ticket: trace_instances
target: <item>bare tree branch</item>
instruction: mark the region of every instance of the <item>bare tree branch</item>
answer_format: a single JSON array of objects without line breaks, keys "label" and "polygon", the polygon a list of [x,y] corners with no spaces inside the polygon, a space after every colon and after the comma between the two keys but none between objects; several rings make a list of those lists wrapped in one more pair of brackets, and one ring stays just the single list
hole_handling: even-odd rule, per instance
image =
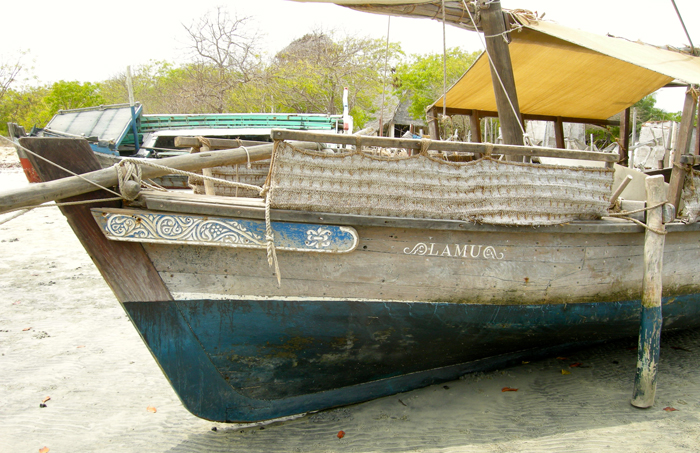
[{"label": "bare tree branch", "polygon": [[22,60],[23,54],[22,54],[12,61],[0,61],[0,102],[15,81],[23,68]]},{"label": "bare tree branch", "polygon": [[186,67],[194,82],[188,89],[191,95],[209,108],[217,112],[223,112],[229,92],[252,80],[260,67],[259,51],[256,47],[260,34],[250,28],[251,17],[231,16],[225,7],[219,6],[188,27],[183,24],[191,39],[191,48],[195,61]]}]

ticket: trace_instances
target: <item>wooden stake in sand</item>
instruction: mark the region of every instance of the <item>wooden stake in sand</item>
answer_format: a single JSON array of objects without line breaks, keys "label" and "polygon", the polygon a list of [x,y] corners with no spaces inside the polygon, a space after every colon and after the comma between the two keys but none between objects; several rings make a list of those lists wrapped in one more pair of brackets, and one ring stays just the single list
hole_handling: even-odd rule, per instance
[{"label": "wooden stake in sand", "polygon": [[[663,219],[663,206],[647,211],[647,226],[644,249],[644,272],[640,328],[638,344],[638,357],[633,396],[631,404],[639,408],[649,408],[654,404],[657,378],[657,371],[660,353],[660,336],[662,325],[662,309],[661,305],[663,252],[665,241]],[[646,178],[647,206],[655,206],[665,200],[663,175]]]}]

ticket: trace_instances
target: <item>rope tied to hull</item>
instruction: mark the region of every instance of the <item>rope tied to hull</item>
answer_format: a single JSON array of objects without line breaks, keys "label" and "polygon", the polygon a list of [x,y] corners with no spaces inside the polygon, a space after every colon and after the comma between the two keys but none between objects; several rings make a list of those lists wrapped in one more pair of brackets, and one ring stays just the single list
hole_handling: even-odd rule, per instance
[{"label": "rope tied to hull", "polygon": [[643,212],[662,207],[669,203],[665,201],[651,206],[646,207],[630,211],[624,211],[617,213],[610,213],[606,216],[630,221],[645,228],[646,229],[660,235],[666,235],[668,231],[664,230],[659,230],[649,226],[645,223],[631,217],[629,216],[632,214]]}]

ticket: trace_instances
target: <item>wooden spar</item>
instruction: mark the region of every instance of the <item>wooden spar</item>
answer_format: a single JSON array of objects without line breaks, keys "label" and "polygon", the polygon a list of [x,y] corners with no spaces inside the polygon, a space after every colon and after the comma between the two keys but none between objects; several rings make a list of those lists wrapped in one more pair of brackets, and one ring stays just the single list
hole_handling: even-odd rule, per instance
[{"label": "wooden spar", "polygon": [[[642,291],[642,297],[641,318],[638,345],[638,357],[633,396],[631,404],[639,408],[647,408],[653,405],[655,397],[658,364],[660,353],[660,337],[662,325],[662,310],[661,306],[663,254],[665,239],[662,206],[647,211],[647,227],[644,248],[644,275]],[[646,177],[647,206],[654,206],[664,201],[664,180],[662,175]]]},{"label": "wooden spar", "polygon": [[633,179],[634,179],[632,175],[627,175],[623,180],[618,187],[613,193],[610,199],[610,202],[611,208],[617,200],[621,194]]},{"label": "wooden spar", "polygon": [[[552,148],[495,144],[440,141],[430,141],[427,148],[429,150],[456,152],[466,152],[503,155],[553,157],[610,162],[617,162],[618,155],[613,153],[567,150]],[[389,148],[402,148],[418,150],[422,149],[423,141],[414,139],[395,139],[382,137],[328,134],[302,131],[273,129],[272,134],[275,140],[294,140],[315,141],[358,146],[373,146]]]},{"label": "wooden spar", "polygon": [[[391,4],[391,2],[385,2],[388,4],[377,4],[356,2],[356,4],[343,5],[351,9],[377,14],[381,14],[402,17],[412,18],[421,17],[430,19],[443,18],[443,13],[446,22],[455,26],[472,31],[476,31],[477,27],[472,23],[462,4],[458,2],[445,2],[444,11],[440,2],[415,2],[408,4]],[[470,8],[473,16],[474,13],[473,8]]]},{"label": "wooden spar", "polygon": [[[54,181],[41,183],[0,193],[0,214],[18,208],[34,206],[48,201],[70,197],[97,190],[101,187],[112,187],[118,184],[118,176],[115,166],[104,169],[92,171],[78,176],[69,177]],[[247,148],[248,153],[242,149],[225,150],[172,157],[159,160],[157,164],[173,169],[192,171],[204,168],[226,165],[245,164],[250,156],[250,161],[264,160],[270,158],[274,144],[268,144]],[[67,139],[25,137],[20,139],[20,143],[24,148],[32,149],[38,146],[38,142],[56,143],[60,140],[75,140]],[[146,179],[171,174],[171,170],[142,166],[142,178]],[[318,149],[318,143],[294,143],[296,147],[311,149]]]},{"label": "wooden spar", "polygon": [[478,0],[478,7],[482,10],[481,23],[486,39],[486,47],[489,58],[493,85],[502,133],[504,143],[514,145],[524,145],[523,136],[522,122],[508,44],[505,38],[506,27],[503,13],[499,2],[486,2],[486,0]]},{"label": "wooden spar", "polygon": [[695,113],[695,109],[697,101],[693,94],[693,89],[698,88],[692,84],[686,93],[677,143],[677,147],[674,156],[671,177],[668,190],[668,202],[672,204],[676,210],[676,214],[680,212],[679,207],[680,200],[683,187],[686,177],[686,169],[681,162],[684,155],[688,154]]},{"label": "wooden spar", "polygon": [[[242,146],[246,147],[267,144],[268,142],[246,140],[211,138],[207,138],[211,150],[232,149]],[[188,137],[180,136],[175,138],[174,143],[175,147],[180,148],[200,147],[202,145],[198,137]]]},{"label": "wooden spar", "polygon": [[[604,120],[591,118],[561,117],[563,122],[567,123],[588,124],[592,124],[602,126],[620,126],[620,121],[614,120]],[[546,121],[556,122],[558,117],[557,116],[533,114],[521,113],[521,117],[525,120]],[[457,115],[471,115],[473,110],[471,109],[448,107],[446,112],[448,116]],[[482,110],[479,110],[479,114],[481,118],[488,117],[498,117],[498,112]]]}]

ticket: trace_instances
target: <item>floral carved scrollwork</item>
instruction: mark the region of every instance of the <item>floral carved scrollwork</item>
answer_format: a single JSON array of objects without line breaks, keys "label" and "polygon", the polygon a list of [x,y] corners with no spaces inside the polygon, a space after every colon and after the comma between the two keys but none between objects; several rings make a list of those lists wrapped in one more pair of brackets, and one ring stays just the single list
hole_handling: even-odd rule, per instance
[{"label": "floral carved scrollwork", "polygon": [[178,241],[179,240],[201,242],[210,242],[229,243],[245,245],[264,245],[263,236],[252,232],[236,221],[211,220],[195,218],[187,216],[159,215],[154,214],[144,214],[137,217],[126,215],[110,215],[105,227],[108,234],[123,238],[154,239]]}]

